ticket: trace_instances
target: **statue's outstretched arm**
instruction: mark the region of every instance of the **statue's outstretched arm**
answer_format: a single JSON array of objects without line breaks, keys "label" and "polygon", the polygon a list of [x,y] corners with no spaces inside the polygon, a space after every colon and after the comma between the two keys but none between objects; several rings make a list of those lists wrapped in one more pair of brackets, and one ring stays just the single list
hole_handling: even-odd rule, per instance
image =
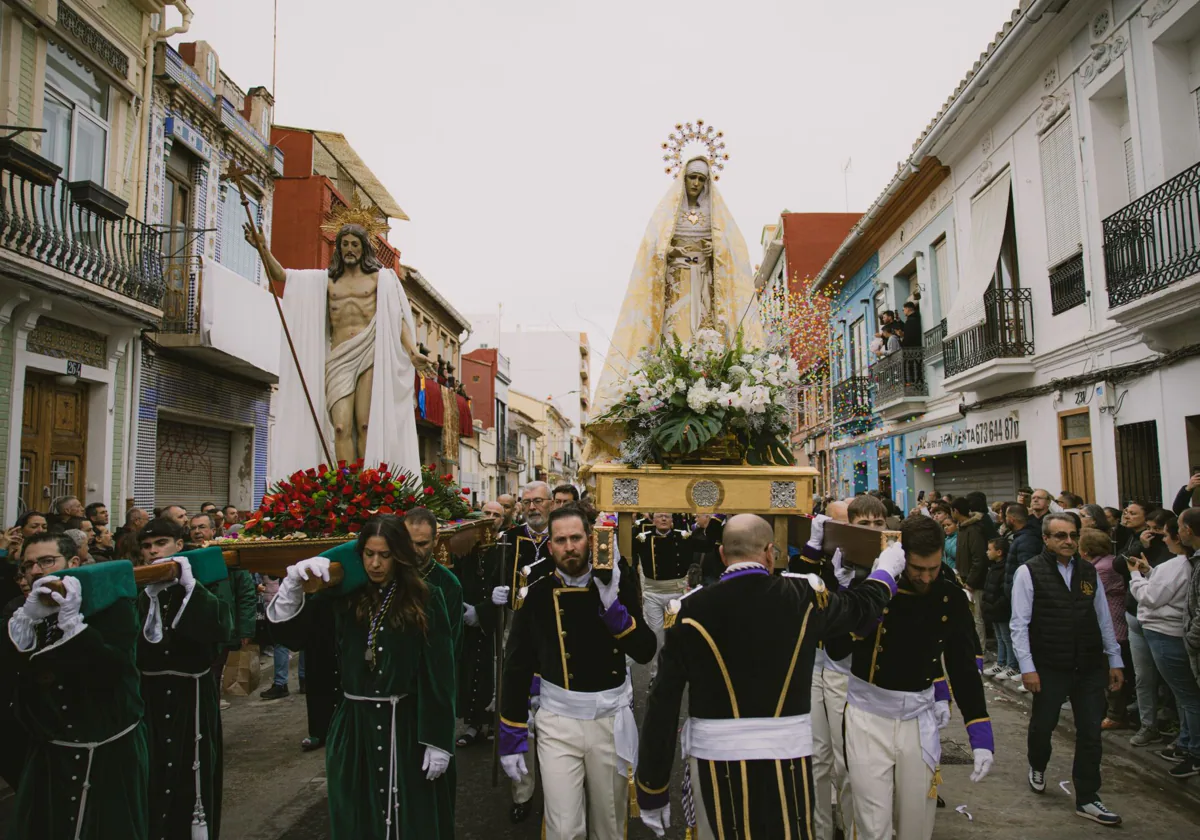
[{"label": "statue's outstretched arm", "polygon": [[253,228],[248,222],[243,224],[244,237],[258,252],[268,275],[273,284],[281,290],[286,282],[286,273],[284,269],[270,251],[269,247],[264,234]]}]

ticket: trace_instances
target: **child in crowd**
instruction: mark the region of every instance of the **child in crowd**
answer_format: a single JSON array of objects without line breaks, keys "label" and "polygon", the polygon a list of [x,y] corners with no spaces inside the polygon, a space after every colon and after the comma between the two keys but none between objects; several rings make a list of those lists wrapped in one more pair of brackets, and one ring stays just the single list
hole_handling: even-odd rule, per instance
[{"label": "child in crowd", "polygon": [[988,565],[982,605],[984,621],[992,624],[995,632],[997,649],[996,663],[983,671],[984,675],[998,679],[1011,678],[1018,673],[1018,665],[1010,634],[1009,622],[1011,615],[1011,605],[1009,596],[1005,590],[1005,563],[1009,550],[1008,538],[999,537],[989,540],[987,552]]}]

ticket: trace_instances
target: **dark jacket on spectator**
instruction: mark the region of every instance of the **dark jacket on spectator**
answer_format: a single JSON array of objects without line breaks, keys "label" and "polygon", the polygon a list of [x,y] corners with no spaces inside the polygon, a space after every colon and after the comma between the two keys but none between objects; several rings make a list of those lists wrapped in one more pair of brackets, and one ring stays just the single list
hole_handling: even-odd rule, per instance
[{"label": "dark jacket on spectator", "polygon": [[[1172,555],[1162,536],[1156,535],[1152,536],[1149,547],[1143,546],[1138,533],[1130,532],[1130,536],[1122,546],[1118,548],[1112,564],[1113,570],[1122,577],[1128,587],[1131,579],[1127,558],[1144,555],[1152,568],[1170,559]],[[1129,587],[1125,599],[1125,608],[1127,613],[1136,616],[1138,603]]]},{"label": "dark jacket on spectator", "polygon": [[904,337],[901,343],[903,348],[919,348],[923,346],[923,336],[921,316],[919,309],[903,321]]},{"label": "dark jacket on spectator", "polygon": [[1185,485],[1181,487],[1173,501],[1172,506],[1172,511],[1178,516],[1180,515],[1192,505],[1192,492]]},{"label": "dark jacket on spectator", "polygon": [[1017,570],[1031,559],[1041,554],[1044,549],[1044,542],[1041,535],[1041,527],[1037,519],[1030,516],[1023,528],[1013,534],[1009,552],[1005,565],[1005,581],[1004,586],[1006,595],[1011,599],[1013,583]]},{"label": "dark jacket on spectator", "polygon": [[966,586],[974,590],[983,590],[987,573],[987,539],[982,523],[982,514],[974,513],[959,524],[955,567]]},{"label": "dark jacket on spectator", "polygon": [[1006,559],[1002,557],[994,562],[988,560],[985,585],[983,593],[982,608],[984,621],[989,623],[1002,622],[1008,622],[1011,616],[1011,606],[1010,599],[1004,588],[1005,581]]}]

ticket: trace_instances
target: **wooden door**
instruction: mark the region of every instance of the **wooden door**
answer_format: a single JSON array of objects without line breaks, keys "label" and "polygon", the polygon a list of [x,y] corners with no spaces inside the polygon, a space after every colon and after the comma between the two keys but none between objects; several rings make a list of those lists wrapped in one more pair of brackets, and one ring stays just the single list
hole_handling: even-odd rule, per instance
[{"label": "wooden door", "polygon": [[1087,504],[1095,502],[1095,492],[1089,408],[1085,407],[1059,413],[1059,432],[1064,490],[1082,497]]},{"label": "wooden door", "polygon": [[20,497],[27,509],[47,511],[55,498],[73,495],[83,499],[85,481],[87,418],[87,385],[82,383],[62,385],[52,376],[27,373],[25,384],[19,490]]}]

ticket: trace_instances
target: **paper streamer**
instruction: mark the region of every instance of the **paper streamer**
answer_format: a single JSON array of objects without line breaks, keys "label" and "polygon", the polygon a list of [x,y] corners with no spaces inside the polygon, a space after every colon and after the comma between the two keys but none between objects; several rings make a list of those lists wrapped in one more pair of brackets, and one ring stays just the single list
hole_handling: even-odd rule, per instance
[{"label": "paper streamer", "polygon": [[1069,795],[1071,794],[1070,785],[1069,781],[1063,780],[1065,781],[1060,781],[1059,786],[1063,791]]},{"label": "paper streamer", "polygon": [[973,817],[969,811],[967,811],[967,806],[965,804],[956,807],[955,811],[967,817],[969,821],[973,821]]}]

